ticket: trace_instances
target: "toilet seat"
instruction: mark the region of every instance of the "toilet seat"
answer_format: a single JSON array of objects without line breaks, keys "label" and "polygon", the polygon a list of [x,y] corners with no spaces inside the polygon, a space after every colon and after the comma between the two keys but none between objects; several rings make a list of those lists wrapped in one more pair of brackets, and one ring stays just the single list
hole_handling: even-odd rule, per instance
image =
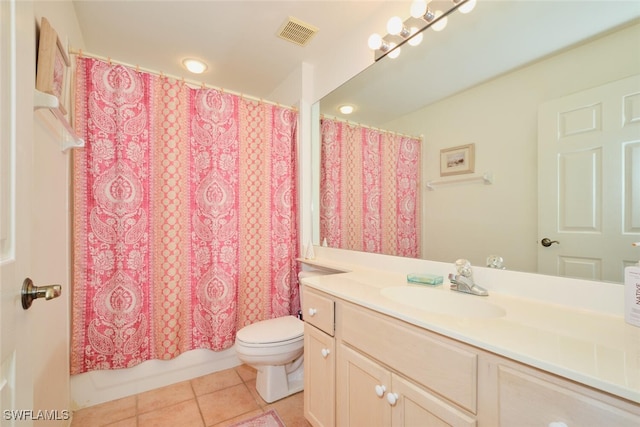
[{"label": "toilet seat", "polygon": [[236,342],[245,347],[266,347],[285,346],[303,340],[304,324],[301,320],[294,316],[285,316],[283,317],[270,319],[249,325],[239,330],[236,335]]}]

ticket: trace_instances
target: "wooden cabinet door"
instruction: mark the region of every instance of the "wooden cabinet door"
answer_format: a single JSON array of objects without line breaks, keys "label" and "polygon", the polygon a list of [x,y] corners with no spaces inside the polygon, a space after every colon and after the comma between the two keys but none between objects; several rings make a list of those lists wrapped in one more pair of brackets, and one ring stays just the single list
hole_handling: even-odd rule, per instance
[{"label": "wooden cabinet door", "polygon": [[337,426],[352,426],[382,427],[391,425],[391,407],[386,398],[391,386],[391,373],[371,360],[345,345],[340,345],[339,350],[337,384],[338,419]]},{"label": "wooden cabinet door", "polygon": [[392,407],[392,425],[395,427],[413,427],[417,426],[434,427],[446,427],[450,426],[461,427],[476,427],[476,420],[436,397],[424,389],[400,377],[393,375],[392,391],[395,395],[396,402]]},{"label": "wooden cabinet door", "polygon": [[305,322],[304,331],[304,410],[305,418],[315,427],[331,427],[335,425],[335,343],[335,339]]},{"label": "wooden cabinet door", "polygon": [[543,374],[524,368],[515,369],[501,364],[498,368],[499,415],[499,425],[504,427],[515,426],[546,426],[555,423],[563,423],[568,426],[600,427],[601,426],[636,427],[640,425],[640,407],[636,404],[613,400],[606,402],[597,396],[592,396],[588,389],[563,380],[548,381]]}]

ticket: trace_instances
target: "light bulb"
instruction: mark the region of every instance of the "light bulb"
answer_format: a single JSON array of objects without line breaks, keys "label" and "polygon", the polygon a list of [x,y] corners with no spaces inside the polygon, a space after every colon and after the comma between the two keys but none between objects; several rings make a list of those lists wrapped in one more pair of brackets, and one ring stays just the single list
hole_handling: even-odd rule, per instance
[{"label": "light bulb", "polygon": [[392,35],[396,35],[400,34],[403,28],[403,23],[401,18],[397,16],[393,16],[395,17],[390,18],[387,24],[387,32]]},{"label": "light bulb", "polygon": [[421,32],[417,34],[419,28],[413,27],[410,29],[411,33],[411,37],[408,42],[411,46],[416,46],[420,44],[422,42],[423,38],[423,33]]},{"label": "light bulb", "polygon": [[435,16],[432,10],[428,7],[427,8],[425,13],[421,18],[424,20],[429,23],[433,22],[433,21],[435,18]]},{"label": "light bulb", "polygon": [[401,49],[400,47],[396,47],[396,44],[395,43],[391,43],[390,50],[391,50],[388,55],[389,57],[393,59],[397,58],[400,54],[401,53]]},{"label": "light bulb", "polygon": [[379,34],[375,33],[373,35],[372,33],[368,40],[368,45],[370,49],[375,50],[379,49],[382,45],[382,38]]},{"label": "light bulb", "polygon": [[446,26],[448,21],[448,17],[439,18],[443,15],[443,11],[437,10],[433,13],[435,14],[435,18],[438,19],[431,27],[435,31],[439,31],[443,30]]},{"label": "light bulb", "polygon": [[464,14],[471,12],[475,7],[476,5],[476,0],[469,0],[457,9]]},{"label": "light bulb", "polygon": [[354,109],[354,107],[350,105],[343,105],[339,107],[339,111],[343,114],[347,115],[353,113]]},{"label": "light bulb", "polygon": [[203,62],[199,60],[195,59],[187,58],[182,61],[183,64],[187,70],[195,74],[200,74],[207,70],[207,65]]},{"label": "light bulb", "polygon": [[424,16],[426,12],[427,8],[427,4],[425,0],[414,0],[411,5],[410,10],[410,15],[415,18],[420,18]]}]

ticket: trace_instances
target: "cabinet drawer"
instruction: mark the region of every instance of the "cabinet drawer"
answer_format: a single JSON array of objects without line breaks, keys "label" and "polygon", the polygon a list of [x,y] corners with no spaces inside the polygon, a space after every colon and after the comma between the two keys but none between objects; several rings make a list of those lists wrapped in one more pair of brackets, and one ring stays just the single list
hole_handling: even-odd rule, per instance
[{"label": "cabinet drawer", "polygon": [[443,337],[433,338],[425,331],[411,325],[347,304],[341,304],[338,319],[342,340],[357,348],[402,374],[471,412],[476,414],[477,404],[477,355],[461,347],[445,342]]},{"label": "cabinet drawer", "polygon": [[302,306],[304,320],[326,333],[334,337],[334,301],[331,299],[313,292],[306,289],[303,292],[303,308]]},{"label": "cabinet drawer", "polygon": [[622,407],[616,407],[601,400],[573,390],[558,383],[545,380],[540,374],[535,375],[505,366],[498,366],[499,418],[501,426],[546,426],[553,422],[563,422],[568,426],[605,426],[628,427],[640,425],[640,407],[630,405],[627,411]]}]

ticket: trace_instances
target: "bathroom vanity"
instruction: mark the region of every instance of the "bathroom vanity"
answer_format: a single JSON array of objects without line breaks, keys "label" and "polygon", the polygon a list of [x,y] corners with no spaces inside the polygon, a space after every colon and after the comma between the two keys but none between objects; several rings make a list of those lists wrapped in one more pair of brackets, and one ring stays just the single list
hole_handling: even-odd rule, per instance
[{"label": "bathroom vanity", "polygon": [[313,426],[553,426],[640,426],[640,329],[627,325],[620,317],[491,292],[487,298],[450,292],[448,283],[435,287],[406,284],[406,274],[368,270],[352,271],[303,279],[303,311],[305,323],[305,416]]}]

